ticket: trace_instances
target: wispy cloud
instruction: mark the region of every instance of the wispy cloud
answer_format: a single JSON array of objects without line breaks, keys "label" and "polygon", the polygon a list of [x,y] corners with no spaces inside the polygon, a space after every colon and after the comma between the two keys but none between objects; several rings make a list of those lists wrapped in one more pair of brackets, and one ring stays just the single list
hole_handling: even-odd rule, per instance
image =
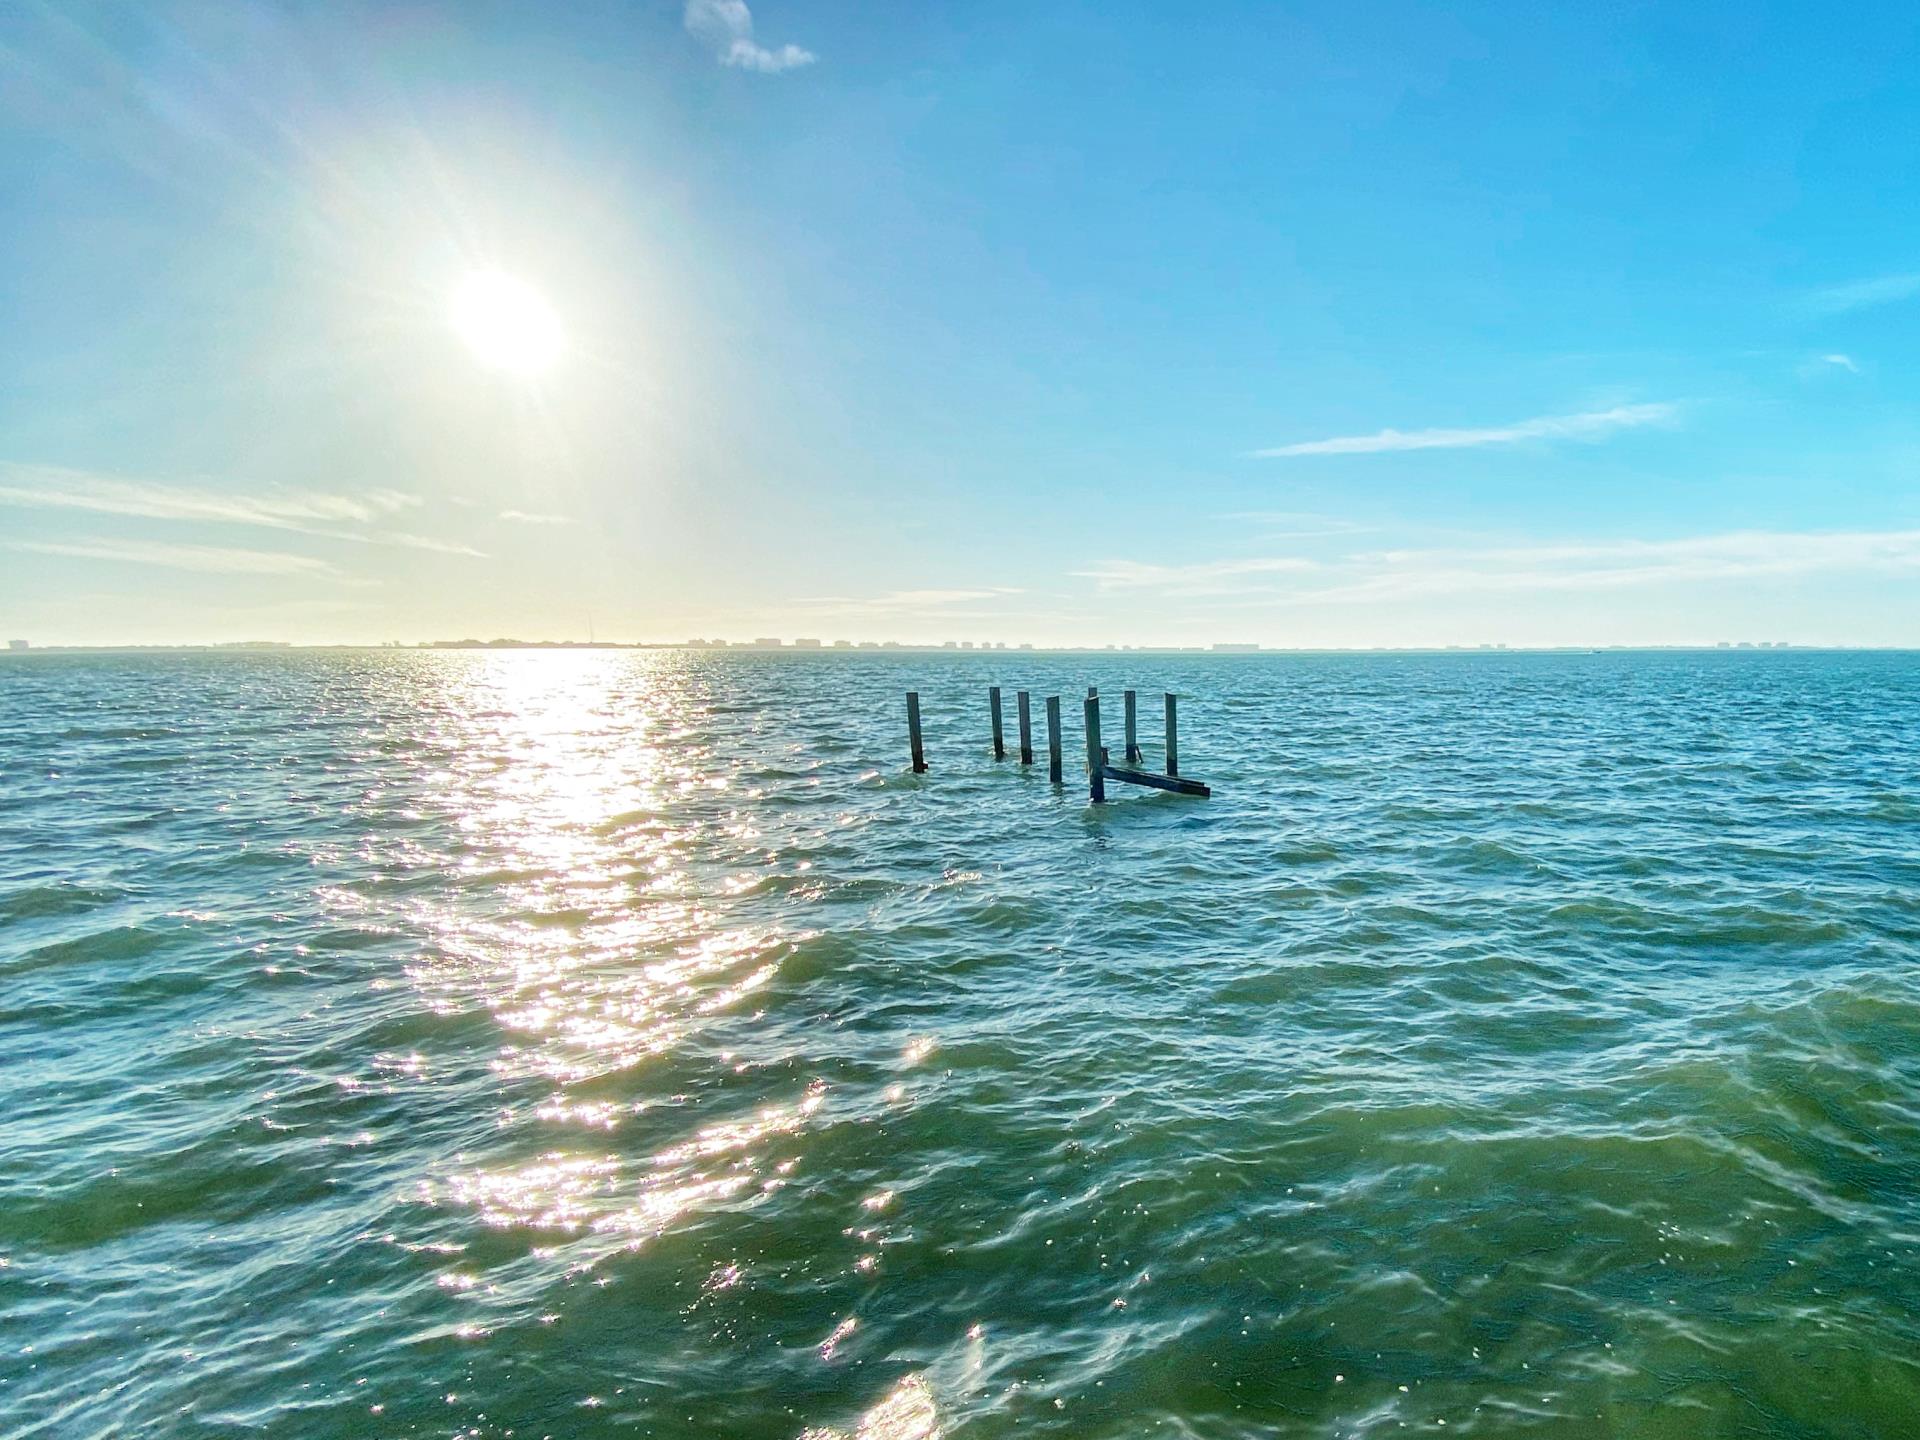
[{"label": "wispy cloud", "polygon": [[1920,296],[1920,272],[1885,275],[1816,289],[1804,298],[1804,308],[1817,315],[1833,315],[1900,302]]},{"label": "wispy cloud", "polygon": [[347,578],[337,567],[317,558],[289,553],[188,544],[92,538],[74,542],[7,541],[7,549],[65,557],[211,573]]},{"label": "wispy cloud", "polygon": [[1743,531],[1665,540],[1626,540],[1581,544],[1543,544],[1475,550],[1405,550],[1355,557],[1354,575],[1310,598],[1327,601],[1400,599],[1477,592],[1596,590],[1679,583],[1705,583],[1829,573],[1891,572],[1920,569],[1920,530],[1907,531],[1799,532]]},{"label": "wispy cloud", "polygon": [[1072,572],[1076,578],[1091,579],[1104,589],[1147,589],[1187,596],[1242,593],[1251,581],[1267,577],[1304,574],[1322,569],[1322,562],[1291,556],[1226,560],[1179,565],[1171,565],[1121,560],[1108,561],[1084,571]]},{"label": "wispy cloud", "polygon": [[987,587],[983,588],[922,589],[896,590],[869,597],[835,596],[800,597],[791,603],[812,607],[816,613],[877,615],[945,610],[950,607],[988,601],[1024,593],[1020,588]]},{"label": "wispy cloud", "polygon": [[376,526],[387,518],[420,506],[420,497],[383,489],[352,495],[270,488],[245,493],[170,485],[55,466],[0,462],[0,506],[65,509],[154,520],[266,528],[364,544],[386,545],[481,558],[481,551],[462,543],[381,528],[336,528]]},{"label": "wispy cloud", "polygon": [[571,517],[559,514],[528,512],[515,509],[509,509],[499,512],[499,519],[525,524],[553,526],[558,525],[568,525],[573,523]]},{"label": "wispy cloud", "polygon": [[1222,513],[1212,518],[1247,530],[1258,531],[1262,541],[1319,538],[1366,533],[1378,527],[1336,516],[1304,511],[1253,510]]},{"label": "wispy cloud", "polygon": [[1476,428],[1437,428],[1408,431],[1389,428],[1369,435],[1336,437],[1251,451],[1254,458],[1283,458],[1320,455],[1361,454],[1416,450],[1474,448],[1511,444],[1532,440],[1563,440],[1596,441],[1618,431],[1672,422],[1678,414],[1678,405],[1666,402],[1619,406],[1604,410],[1567,415],[1538,417],[1500,426]]},{"label": "wispy cloud", "polygon": [[756,42],[752,14],[744,0],[686,0],[682,22],[689,33],[711,47],[722,64],[768,74],[775,74],[814,63],[817,57],[801,47],[790,43],[773,50]]},{"label": "wispy cloud", "polygon": [[1134,588],[1174,595],[1240,599],[1271,604],[1371,603],[1469,594],[1607,590],[1640,586],[1705,583],[1827,574],[1920,572],[1920,530],[1886,531],[1738,531],[1661,540],[1625,539],[1599,542],[1362,551],[1323,561],[1286,556],[1166,565],[1116,561],[1078,574],[1106,589]]},{"label": "wispy cloud", "polygon": [[170,486],[54,466],[0,463],[0,503],[81,509],[98,512],[170,520],[195,520],[297,530],[316,523],[368,523],[420,504],[419,498],[383,490],[357,496],[275,490],[244,494]]},{"label": "wispy cloud", "polygon": [[1830,353],[1818,357],[1819,363],[1824,366],[1839,368],[1856,375],[1860,373],[1860,367],[1851,356],[1843,353]]}]

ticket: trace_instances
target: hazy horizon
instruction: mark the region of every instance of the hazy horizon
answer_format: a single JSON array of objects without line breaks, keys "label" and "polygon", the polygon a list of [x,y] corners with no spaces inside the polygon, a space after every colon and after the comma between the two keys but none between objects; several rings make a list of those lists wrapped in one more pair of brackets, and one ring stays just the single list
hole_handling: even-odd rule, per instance
[{"label": "hazy horizon", "polygon": [[1705,644],[1753,638],[1816,646],[1920,646],[1920,493],[1912,479],[1920,251],[1909,232],[1916,17],[1898,8],[1606,12],[1224,5],[1162,13],[1077,5],[889,8],[710,0],[632,8],[28,4],[0,17],[0,175],[15,198],[0,253],[0,636],[41,644],[376,643],[437,637],[790,636],[1320,648]]}]

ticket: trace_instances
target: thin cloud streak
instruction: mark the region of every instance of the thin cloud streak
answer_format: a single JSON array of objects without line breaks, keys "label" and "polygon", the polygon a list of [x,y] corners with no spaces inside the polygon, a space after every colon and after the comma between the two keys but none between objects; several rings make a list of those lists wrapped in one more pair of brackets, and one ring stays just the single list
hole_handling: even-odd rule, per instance
[{"label": "thin cloud streak", "polygon": [[1530,440],[1562,440],[1595,441],[1622,430],[1669,423],[1679,414],[1677,404],[1663,402],[1613,407],[1606,410],[1569,415],[1537,417],[1503,426],[1475,428],[1438,428],[1410,431],[1389,428],[1369,435],[1336,437],[1251,451],[1251,458],[1289,458],[1305,456],[1380,453],[1417,450],[1475,448],[1512,444]]},{"label": "thin cloud streak", "polygon": [[248,494],[165,485],[54,466],[0,462],[0,506],[73,510],[135,518],[262,528],[360,544],[384,545],[484,559],[484,553],[467,544],[399,531],[373,529],[344,531],[325,527],[343,524],[368,526],[423,504],[421,497],[385,490],[349,495],[270,489]]},{"label": "thin cloud streak", "polygon": [[553,526],[569,525],[574,523],[571,517],[559,514],[528,512],[515,509],[508,509],[500,511],[498,518],[506,521],[532,525]]},{"label": "thin cloud streak", "polygon": [[5,544],[7,549],[65,557],[210,573],[319,577],[343,581],[350,578],[328,562],[298,554],[199,545],[95,538],[77,542],[16,541]]},{"label": "thin cloud streak", "polygon": [[1124,587],[1182,596],[1243,597],[1275,604],[1343,604],[1389,602],[1470,594],[1581,591],[1833,574],[1920,572],[1920,530],[1816,532],[1739,531],[1666,540],[1630,540],[1449,549],[1420,548],[1354,553],[1331,561],[1278,556],[1175,566],[1118,561],[1080,574],[1106,589]]},{"label": "thin cloud streak", "polygon": [[1865,279],[1817,289],[1805,297],[1804,308],[1816,315],[1829,316],[1905,301],[1920,296],[1920,273],[1901,273]]},{"label": "thin cloud streak", "polygon": [[817,56],[791,42],[774,50],[761,45],[755,40],[753,16],[744,0],[687,0],[683,14],[683,23],[687,32],[711,47],[721,64],[765,74],[775,74],[815,63]]},{"label": "thin cloud streak", "polygon": [[1122,560],[1109,561],[1088,570],[1071,572],[1075,578],[1091,579],[1104,590],[1149,589],[1172,595],[1193,596],[1242,593],[1247,582],[1255,577],[1310,573],[1323,568],[1319,562],[1300,557],[1261,557],[1180,565],[1168,565]]},{"label": "thin cloud streak", "polygon": [[1025,593],[1017,587],[896,590],[872,597],[832,596],[801,597],[790,603],[810,607],[817,615],[859,615],[872,616],[898,613],[945,612],[951,607],[998,599]]},{"label": "thin cloud streak", "polygon": [[200,521],[296,530],[318,523],[372,523],[384,517],[420,505],[420,498],[389,491],[377,491],[358,496],[276,490],[247,494],[234,494],[157,484],[53,466],[2,463],[0,473],[0,504],[68,508],[155,519]]}]

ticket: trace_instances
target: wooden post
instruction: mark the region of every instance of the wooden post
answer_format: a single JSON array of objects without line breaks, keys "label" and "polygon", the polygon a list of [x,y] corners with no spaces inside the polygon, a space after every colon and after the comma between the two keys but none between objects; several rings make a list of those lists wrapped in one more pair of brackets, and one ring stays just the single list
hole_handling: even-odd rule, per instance
[{"label": "wooden post", "polygon": [[1000,686],[991,686],[989,692],[994,759],[998,760],[1005,759],[1005,750],[1003,740],[1001,690]]},{"label": "wooden post", "polygon": [[1133,765],[1140,763],[1142,757],[1137,743],[1136,722],[1136,691],[1129,689],[1124,692],[1124,708],[1125,740],[1124,759],[1126,764]]},{"label": "wooden post", "polygon": [[1101,743],[1101,730],[1098,694],[1090,694],[1084,702],[1088,778],[1091,802],[1103,803],[1105,799],[1104,775],[1106,760],[1105,750]]},{"label": "wooden post", "polygon": [[908,692],[906,699],[913,773],[926,773],[927,767],[924,757],[918,692]]},{"label": "wooden post", "polygon": [[1020,764],[1029,766],[1034,763],[1032,744],[1029,691],[1019,690],[1016,695],[1020,746]]},{"label": "wooden post", "polygon": [[1050,780],[1055,785],[1063,784],[1063,764],[1060,701],[1058,696],[1049,696],[1046,703],[1048,734]]},{"label": "wooden post", "polygon": [[1170,777],[1178,777],[1177,722],[1177,701],[1174,692],[1165,692],[1165,773]]}]

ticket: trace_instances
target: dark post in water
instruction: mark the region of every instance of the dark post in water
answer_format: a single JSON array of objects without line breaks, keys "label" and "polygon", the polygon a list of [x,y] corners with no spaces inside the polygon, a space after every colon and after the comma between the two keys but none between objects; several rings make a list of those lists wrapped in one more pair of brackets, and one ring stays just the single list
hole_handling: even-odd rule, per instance
[{"label": "dark post in water", "polygon": [[1141,763],[1142,755],[1137,743],[1136,722],[1136,691],[1129,689],[1124,692],[1125,763],[1131,765]]},{"label": "dark post in water", "polygon": [[1017,692],[1017,712],[1019,733],[1020,763],[1024,766],[1031,766],[1034,761],[1032,746],[1029,691],[1021,690]]},{"label": "dark post in water", "polygon": [[1175,693],[1165,692],[1165,773],[1170,777],[1178,777],[1177,724],[1177,703]]},{"label": "dark post in water", "polygon": [[926,773],[928,767],[924,759],[918,692],[908,692],[906,698],[913,773]]},{"label": "dark post in water", "polygon": [[1091,692],[1084,702],[1087,760],[1087,767],[1091,802],[1103,803],[1105,799],[1104,783],[1106,762],[1105,750],[1101,742],[1101,726],[1098,695]]},{"label": "dark post in water", "polygon": [[995,760],[1003,760],[1005,756],[1003,737],[1001,692],[1000,686],[991,686],[989,692],[993,748]]},{"label": "dark post in water", "polygon": [[1060,701],[1059,696],[1049,696],[1046,703],[1049,755],[1049,774],[1051,782],[1055,785],[1063,784],[1063,764]]}]

